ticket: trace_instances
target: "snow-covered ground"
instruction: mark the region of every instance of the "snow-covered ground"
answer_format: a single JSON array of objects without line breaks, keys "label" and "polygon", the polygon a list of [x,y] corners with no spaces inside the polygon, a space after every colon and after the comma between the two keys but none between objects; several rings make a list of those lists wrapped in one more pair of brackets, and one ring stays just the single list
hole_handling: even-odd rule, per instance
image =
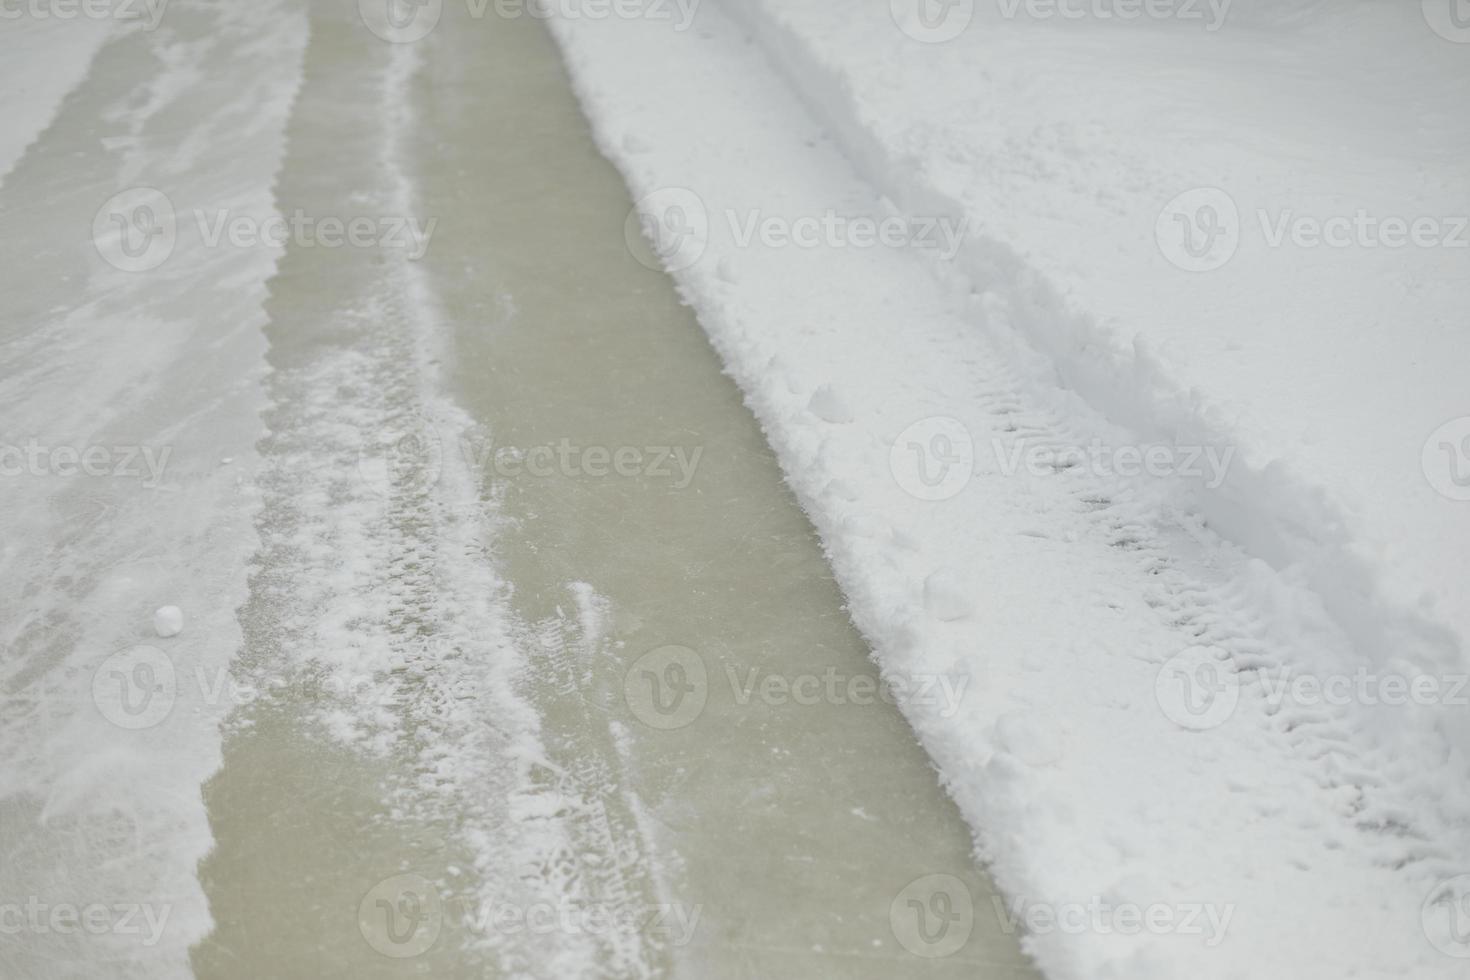
[{"label": "snow-covered ground", "polygon": [[[1470,45],[1449,4],[1184,4],[846,3],[753,1],[702,5],[690,31],[666,17],[558,18],[554,26],[602,143],[642,201],[631,226],[674,274],[742,387],[822,536],[860,624],[887,670],[959,670],[984,681],[953,719],[909,713],[1031,933],[1026,944],[1053,977],[1457,976],[1464,968],[1470,838],[1467,570],[1470,305],[1470,131],[1461,109],[1470,90]],[[1122,923],[1118,903],[1157,909],[1158,926]]]},{"label": "snow-covered ground", "polygon": [[[1470,957],[1470,455],[1470,122],[1470,14],[1459,0],[862,0],[554,0],[550,23],[599,140],[641,202],[621,231],[639,261],[671,271],[758,419],[822,540],[857,623],[889,677],[945,677],[965,696],[904,706],[1007,899],[992,907],[942,867],[892,899],[920,917],[872,944],[945,959],[925,914],[987,916],[1055,979],[1461,977]],[[454,823],[475,867],[464,890],[488,900],[558,891],[516,863],[567,850],[566,800],[546,791],[535,716],[510,688],[528,665],[487,539],[501,517],[450,457],[405,512],[378,496],[361,438],[425,419],[452,444],[473,427],[447,389],[443,264],[312,263],[318,252],[209,242],[190,214],[227,213],[262,228],[288,200],[414,213],[409,139],[445,138],[404,108],[433,58],[414,48],[449,4],[440,32],[487,29],[523,7],[458,0],[391,6],[391,31],[374,3],[188,0],[0,2],[0,962],[35,975],[179,976],[200,968],[188,951],[214,927],[197,865],[216,844],[247,865],[252,839],[215,842],[200,787],[221,765],[222,681],[245,647],[352,685],[389,680],[394,702],[314,705],[343,744],[411,760],[391,818]],[[103,905],[106,929],[11,928],[35,895]],[[527,969],[657,973],[633,939],[625,963],[577,938]],[[602,599],[577,590],[583,630],[601,637]],[[621,757],[606,786],[628,793],[640,760]],[[439,85],[463,82],[455,58],[441,59]],[[179,224],[157,225],[159,198],[164,187]],[[318,169],[335,148],[361,168]],[[308,133],[286,174],[290,127]],[[315,90],[301,96],[313,39]],[[144,269],[161,233],[166,261]]]}]

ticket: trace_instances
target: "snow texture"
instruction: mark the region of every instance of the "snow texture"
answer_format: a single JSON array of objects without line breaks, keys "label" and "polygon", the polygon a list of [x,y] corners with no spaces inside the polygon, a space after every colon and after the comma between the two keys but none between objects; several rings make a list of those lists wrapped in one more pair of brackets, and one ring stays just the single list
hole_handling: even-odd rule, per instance
[{"label": "snow texture", "polygon": [[[970,19],[936,44],[918,38],[933,22],[898,16],[914,5],[752,0],[704,4],[688,32],[651,17],[552,23],[602,148],[627,178],[660,252],[762,424],[885,671],[968,674],[971,692],[951,717],[907,705],[908,716],[965,815],[1039,966],[1052,978],[1461,977],[1469,950],[1452,929],[1470,868],[1470,730],[1465,693],[1470,508],[1454,497],[1465,462],[1466,251],[1451,242],[1467,209],[1467,47],[1435,32],[1415,4],[1225,4],[1226,21],[1113,21],[1035,17],[1035,5],[939,4]],[[1116,919],[1059,926],[1056,914],[1099,904],[1164,909],[1165,925],[1129,929]],[[1374,247],[1387,217],[1434,217],[1435,247]],[[1349,219],[1349,245],[1314,247],[1300,216]],[[864,230],[897,218],[910,235],[885,247]],[[698,230],[695,256],[677,230]],[[1360,208],[1382,224],[1351,224]]]}]

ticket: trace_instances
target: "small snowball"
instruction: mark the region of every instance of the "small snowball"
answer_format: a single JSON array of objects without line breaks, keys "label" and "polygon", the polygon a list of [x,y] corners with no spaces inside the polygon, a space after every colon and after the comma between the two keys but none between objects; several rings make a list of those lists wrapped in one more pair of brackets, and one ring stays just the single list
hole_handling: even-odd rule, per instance
[{"label": "small snowball", "polygon": [[172,637],[177,635],[183,630],[183,613],[179,607],[170,605],[159,608],[154,614],[153,625],[158,637]]},{"label": "small snowball", "polygon": [[841,396],[829,385],[824,385],[816,389],[811,397],[808,406],[809,410],[822,419],[830,423],[839,424],[851,422],[854,417],[852,410]]},{"label": "small snowball", "polygon": [[963,580],[953,571],[942,569],[928,576],[924,584],[924,602],[926,610],[933,616],[942,621],[952,621],[968,617],[974,612],[974,604],[964,586]]}]

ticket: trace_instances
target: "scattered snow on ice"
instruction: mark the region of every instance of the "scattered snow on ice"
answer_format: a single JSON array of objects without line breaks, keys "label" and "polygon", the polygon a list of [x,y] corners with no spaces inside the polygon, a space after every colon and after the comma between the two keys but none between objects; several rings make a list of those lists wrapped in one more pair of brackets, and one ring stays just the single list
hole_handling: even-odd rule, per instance
[{"label": "scattered snow on ice", "polygon": [[[308,30],[296,3],[264,0],[245,4],[178,4],[152,32],[111,17],[0,18],[0,213],[7,215],[0,253],[9,275],[0,299],[4,351],[0,403],[7,443],[33,440],[41,447],[109,447],[105,478],[40,474],[6,478],[0,522],[0,685],[6,692],[0,725],[0,839],[5,840],[4,900],[135,902],[169,909],[167,926],[152,946],[117,931],[49,931],[5,936],[3,959],[12,975],[76,974],[79,962],[104,963],[109,976],[158,978],[191,977],[189,950],[212,926],[197,871],[213,840],[200,788],[220,764],[219,724],[233,700],[215,695],[242,643],[236,612],[246,596],[257,499],[249,483],[260,431],[263,301],[279,252],[272,248],[207,248],[194,236],[179,236],[166,270],[157,275],[126,273],[103,262],[89,234],[100,205],[129,188],[165,185],[177,210],[228,206],[232,217],[259,222],[276,216],[271,195]],[[190,628],[159,651],[148,617],[161,595],[190,612]],[[221,453],[241,461],[232,471],[215,465]]]}]

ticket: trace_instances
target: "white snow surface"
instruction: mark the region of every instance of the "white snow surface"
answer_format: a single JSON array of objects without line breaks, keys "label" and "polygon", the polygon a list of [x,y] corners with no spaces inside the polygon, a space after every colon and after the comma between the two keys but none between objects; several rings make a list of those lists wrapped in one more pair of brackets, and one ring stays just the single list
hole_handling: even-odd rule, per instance
[{"label": "white snow surface", "polygon": [[183,614],[179,607],[170,605],[161,607],[155,611],[153,619],[154,630],[160,638],[168,638],[176,636],[183,631],[184,619]]},{"label": "white snow surface", "polygon": [[[906,706],[1010,904],[1029,929],[1025,946],[1051,978],[1463,977],[1470,862],[1470,710],[1466,706],[1470,503],[1457,498],[1470,456],[1464,434],[1470,248],[1466,249],[1469,48],[1430,28],[1432,3],[1226,3],[1224,22],[1036,18],[1014,4],[948,4],[971,18],[954,38],[925,44],[897,27],[909,3],[705,2],[688,32],[655,15],[551,22],[601,145],[632,186],[644,228],[744,392],[822,538],[856,620],[888,674],[968,674],[968,695],[952,717]],[[781,233],[836,216],[963,231],[958,251],[864,245],[854,224],[793,242]],[[1430,219],[1422,244],[1386,246],[1387,229],[1354,227],[1344,248],[1270,238],[1298,218],[1356,217]],[[1046,915],[1121,904],[1161,916],[1153,928],[1086,913],[1049,926]],[[1213,220],[1214,246],[1189,253],[1179,227],[1204,236]],[[1150,448],[1169,464],[1136,471]]]}]

